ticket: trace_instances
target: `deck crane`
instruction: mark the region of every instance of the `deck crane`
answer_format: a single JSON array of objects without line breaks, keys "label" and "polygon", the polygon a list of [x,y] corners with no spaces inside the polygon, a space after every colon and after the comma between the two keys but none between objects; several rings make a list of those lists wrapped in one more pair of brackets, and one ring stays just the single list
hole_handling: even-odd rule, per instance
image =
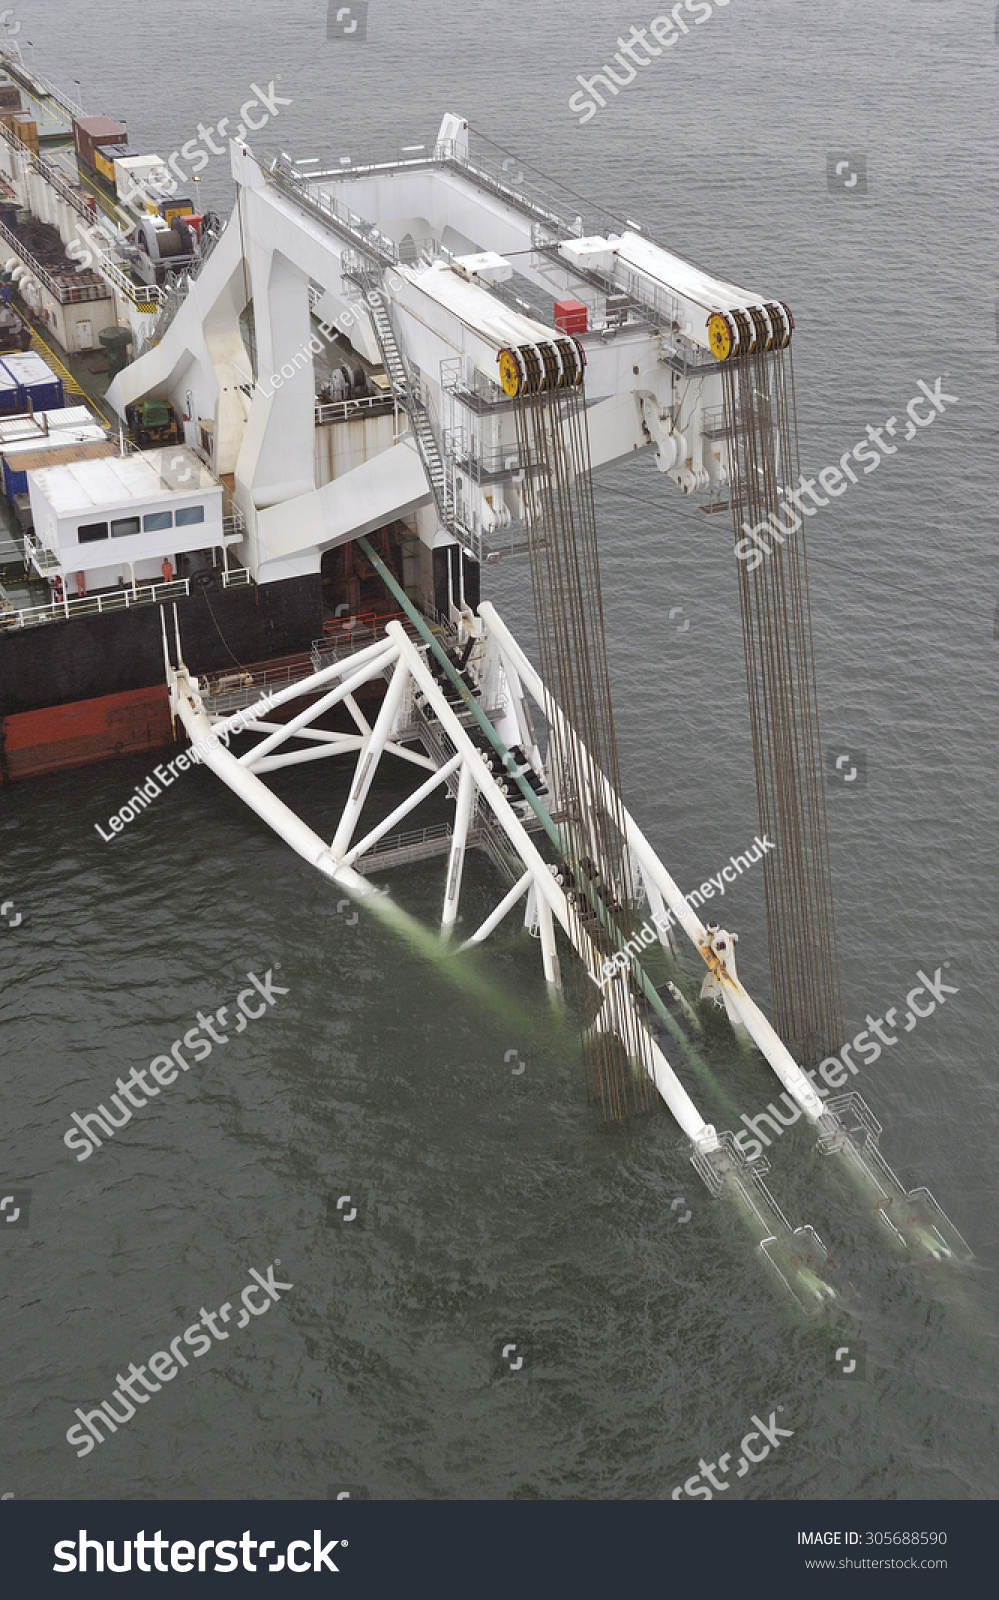
[{"label": "deck crane", "polygon": [[[661,1098],[692,1145],[692,1163],[713,1194],[728,1196],[797,1302],[811,1312],[838,1300],[836,1272],[815,1230],[791,1226],[767,1188],[767,1169],[703,1119],[681,1077],[692,1046],[672,1007],[651,983],[633,949],[639,891],[657,914],[668,910],[704,965],[704,989],[760,1051],[829,1154],[843,1162],[897,1245],[925,1259],[968,1258],[967,1245],[926,1190],[907,1193],[878,1150],[880,1128],[857,1094],[829,1099],[804,1068],[839,1044],[842,1025],[822,791],[804,542],[787,519],[798,485],[789,307],[716,277],[649,238],[628,220],[598,217],[592,226],[472,147],[469,123],[449,113],[431,154],[301,175],[285,157],[265,165],[240,141],[231,147],[238,197],[233,219],[180,307],[109,391],[117,410],[151,393],[187,400],[208,428],[214,470],[230,479],[247,527],[242,559],[260,588],[318,582],[324,554],[347,547],[381,578],[397,617],[342,649],[314,651],[312,671],[263,698],[264,679],[225,693],[185,661],[180,629],[163,627],[172,710],[212,771],[320,873],[399,928],[407,919],[367,878],[390,861],[446,854],[441,936],[456,930],[467,850],[483,848],[511,883],[466,944],[482,943],[521,902],[552,990],[563,987],[557,928],[571,953],[591,1092],[613,1118]],[[768,536],[767,560],[738,562],[760,815],[779,841],[765,880],[777,1027],[739,981],[731,932],[701,920],[623,802],[607,683],[591,473],[645,450],[680,490],[734,516],[736,555]],[[340,756],[355,764],[347,800],[321,836],[262,781],[272,770]],[[482,567],[517,551],[529,553],[542,660],[540,673],[480,589]],[[391,405],[317,407],[314,358],[334,336],[386,377]],[[375,826],[361,821],[381,761],[390,759],[414,778],[408,796]],[[434,792],[454,800],[454,823],[437,837],[400,836],[398,828]],[[395,571],[374,534],[390,525],[406,529],[414,558]],[[240,713],[253,729],[240,755],[217,744]],[[356,699],[371,684],[384,692],[371,722]],[[350,732],[323,725],[335,707],[350,718]],[[317,440],[325,427],[341,431],[323,454]],[[252,302],[252,345],[240,320]]]}]

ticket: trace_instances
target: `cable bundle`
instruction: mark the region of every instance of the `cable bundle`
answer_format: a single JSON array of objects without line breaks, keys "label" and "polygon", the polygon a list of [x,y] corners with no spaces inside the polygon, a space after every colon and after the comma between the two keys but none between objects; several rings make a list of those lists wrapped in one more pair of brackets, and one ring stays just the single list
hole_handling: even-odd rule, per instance
[{"label": "cable bundle", "polygon": [[[529,541],[534,602],[542,670],[550,702],[545,706],[550,733],[549,762],[563,847],[561,872],[573,918],[576,948],[584,955],[586,970],[575,968],[588,1092],[612,1121],[649,1108],[657,1101],[652,1080],[650,1039],[628,990],[629,978],[622,974],[607,982],[602,962],[616,953],[635,928],[635,895],[625,834],[619,765],[611,701],[584,393],[581,382],[577,387],[521,391],[515,405],[520,460],[524,467],[524,511]],[[607,778],[613,798],[608,803],[597,773]],[[555,708],[563,712],[569,729],[563,733]]]},{"label": "cable bundle", "polygon": [[835,1052],[842,1042],[843,1022],[831,880],[804,526],[790,496],[800,480],[793,374],[789,350],[754,350],[723,363],[726,428],[730,445],[731,502],[738,550],[745,556],[748,539],[755,533],[757,559],[739,560],[739,584],[760,819],[764,833],[775,839],[778,848],[764,859],[764,880],[776,1028],[804,1064]]}]

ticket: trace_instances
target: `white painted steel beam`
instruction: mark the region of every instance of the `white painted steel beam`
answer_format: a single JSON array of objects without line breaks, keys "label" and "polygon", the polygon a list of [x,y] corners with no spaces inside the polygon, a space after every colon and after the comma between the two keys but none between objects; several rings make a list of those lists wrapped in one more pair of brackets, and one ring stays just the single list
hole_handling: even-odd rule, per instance
[{"label": "white painted steel beam", "polygon": [[[359,734],[350,734],[303,728],[295,731],[294,738],[321,745],[322,749],[298,750],[283,755],[266,757],[252,763],[253,770],[260,773],[333,755],[360,751],[366,738]],[[430,771],[436,771],[436,763],[430,758],[399,744],[388,742],[385,746],[385,753]],[[265,733],[274,731],[282,725],[259,722],[246,731],[252,733],[258,730]]]},{"label": "white painted steel beam", "polygon": [[[715,973],[739,1018],[783,1084],[812,1122],[818,1122],[823,1113],[823,1104],[814,1087],[762,1011],[750,997],[741,982],[728,971],[723,957],[714,949],[715,940],[702,923],[626,808],[624,814],[627,842],[641,866],[647,882],[654,884],[708,967]],[[553,706],[542,681],[496,611],[487,601],[480,606],[480,614],[513,662],[539,707],[546,709],[546,700],[561,735],[583,748],[558,707]],[[613,813],[615,796],[607,778],[591,764],[584,750],[590,768],[596,775],[603,801]]]},{"label": "white painted steel beam", "polygon": [[[213,731],[219,734],[245,722],[254,722],[274,708],[304,695],[313,693],[338,678],[353,673],[362,665],[383,653],[386,648],[385,640],[379,640],[338,661],[278,691],[265,693],[259,700],[213,723]],[[177,643],[179,652],[180,643],[178,634]]]},{"label": "white painted steel beam", "polygon": [[352,838],[382,754],[395,724],[407,686],[408,674],[404,663],[397,658],[387,692],[383,699],[371,734],[364,740],[358,758],[354,779],[331,846],[333,853],[338,859],[343,857]]},{"label": "white painted steel beam", "polygon": [[483,942],[500,924],[533,883],[533,874],[529,869],[509,891],[470,938],[459,948],[463,951]]},{"label": "white painted steel beam", "polygon": [[[391,661],[397,664],[392,687],[406,686],[403,667],[440,724],[457,753],[341,858],[266,787],[250,762],[236,758],[216,740],[206,743],[214,730],[197,686],[184,667],[168,669],[172,706],[192,741],[205,749],[204,764],[311,865],[361,899],[380,899],[379,892],[354,870],[354,863],[460,768],[468,793],[476,789],[527,870],[487,921],[495,927],[523,894],[533,887],[538,899],[539,927],[546,980],[555,988],[560,982],[553,927],[556,919],[592,975],[598,971],[598,955],[585,931],[574,924],[565,895],[481,753],[447,699],[421,653],[397,621],[388,624],[386,646],[360,653],[354,661],[337,664],[344,681],[287,725],[278,724],[252,752],[260,763],[283,758],[266,756],[264,750],[304,730],[310,715],[319,715],[324,705],[342,700],[358,683],[378,676]],[[656,1088],[686,1135],[703,1151],[718,1148],[718,1134],[703,1119],[652,1036],[648,1036]],[[644,1020],[635,1016],[633,996],[623,980],[607,987],[606,1026],[626,1037],[625,1016],[645,1029]],[[274,697],[286,701],[322,686],[329,680],[322,672]],[[386,750],[395,710],[380,717],[366,746],[375,749],[375,734],[386,736],[381,750]],[[319,757],[328,753],[325,745],[320,751],[286,752],[286,756]],[[221,728],[236,720],[235,716],[216,725]],[[460,887],[454,887],[455,911]],[[363,655],[365,664],[351,672]],[[361,789],[368,774],[362,767]]]},{"label": "white painted steel beam", "polygon": [[456,922],[462,882],[468,833],[475,797],[475,781],[470,769],[463,763],[460,776],[456,807],[455,822],[446,881],[444,905],[442,915],[442,933],[449,934]]},{"label": "white painted steel beam", "polygon": [[441,768],[342,857],[336,857],[339,864],[349,867],[370,849],[396,825],[420,805],[428,796],[445,783],[461,764],[460,753]]},{"label": "white painted steel beam", "polygon": [[[489,805],[521,860],[530,869],[540,899],[545,899],[591,974],[599,969],[598,955],[584,930],[574,927],[564,895],[506,796],[501,791],[479,750],[470,739],[416,647],[397,622],[391,622],[387,629],[458,753],[471,764],[485,802]],[[714,1128],[706,1124],[660,1050],[657,1057],[656,1087],[687,1136],[703,1150],[715,1149],[718,1143]],[[631,994],[623,989],[618,1003],[623,1007],[634,1008]],[[654,1053],[659,1049],[649,1034]]]},{"label": "white painted steel beam", "polygon": [[383,653],[354,673],[341,684],[301,712],[288,723],[281,726],[281,731],[270,735],[259,744],[239,758],[242,764],[250,767],[293,734],[339,703],[356,688],[380,676],[386,667],[392,664],[396,653],[389,647],[383,649]]}]

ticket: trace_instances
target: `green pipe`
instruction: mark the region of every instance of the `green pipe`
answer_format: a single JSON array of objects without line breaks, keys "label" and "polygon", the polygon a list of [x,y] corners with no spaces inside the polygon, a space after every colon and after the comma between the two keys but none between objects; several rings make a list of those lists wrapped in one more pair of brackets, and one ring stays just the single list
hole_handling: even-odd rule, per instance
[{"label": "green pipe", "polygon": [[[564,858],[565,844],[557,828],[536,794],[520,772],[514,759],[472,693],[465,684],[425,620],[366,538],[362,536],[355,541],[434,654],[502,760],[506,771],[517,783],[523,796],[537,816],[560,857]],[[632,956],[634,972],[643,994],[697,1070],[706,1076],[714,1089],[727,1101],[705,1063],[655,989],[640,963]],[[605,928],[616,940],[619,950],[624,950],[626,940],[620,930],[610,921],[605,907],[597,895],[591,902]]]}]

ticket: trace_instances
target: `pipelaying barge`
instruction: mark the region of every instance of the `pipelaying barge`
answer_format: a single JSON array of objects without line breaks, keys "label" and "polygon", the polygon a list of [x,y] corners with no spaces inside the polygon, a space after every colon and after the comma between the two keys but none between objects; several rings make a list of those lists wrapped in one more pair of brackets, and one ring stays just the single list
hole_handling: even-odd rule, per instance
[{"label": "pipelaying barge", "polygon": [[[777,1274],[807,1312],[838,1302],[845,1290],[815,1230],[790,1224],[735,1136],[706,1123],[681,1079],[696,1054],[697,1000],[684,997],[667,910],[705,968],[701,991],[764,1056],[829,1156],[844,1164],[896,1246],[926,1260],[967,1259],[969,1249],[927,1190],[907,1192],[878,1151],[879,1126],[857,1094],[823,1099],[805,1068],[839,1046],[842,1026],[803,535],[776,540],[768,560],[737,563],[761,822],[779,844],[764,866],[774,997],[773,1024],[739,982],[732,933],[700,920],[624,803],[610,701],[591,479],[599,468],[650,451],[663,476],[709,511],[730,511],[736,542],[777,527],[799,480],[788,306],[714,276],[605,212],[585,218],[509,168],[460,115],[445,115],[435,145],[396,159],[318,171],[230,144],[236,203],[229,223],[198,212],[155,156],[128,156],[123,126],[84,114],[7,51],[6,66],[58,154],[73,136],[75,172],[39,152],[43,132],[0,122],[0,166],[15,209],[4,227],[26,311],[63,333],[98,316],[113,368],[101,428],[43,413],[27,407],[0,453],[25,472],[20,559],[48,594],[10,594],[0,621],[0,775],[3,781],[188,736],[209,770],[315,869],[400,930],[408,919],[367,877],[399,861],[445,858],[441,940],[454,940],[468,850],[485,850],[504,884],[494,911],[460,947],[481,943],[515,910],[535,940],[553,997],[571,973],[590,1094],[612,1120],[664,1102],[691,1144],[693,1164],[713,1194],[732,1200]],[[263,781],[281,768],[331,758],[352,765],[348,797],[321,836]],[[482,567],[521,553],[532,580],[541,661],[533,664],[481,590]],[[53,228],[82,272],[42,272],[25,239],[29,216]],[[657,989],[643,967],[638,907],[647,900],[676,979]],[[364,812],[384,760],[413,779],[405,800],[374,826]],[[403,831],[431,794],[454,803],[452,823]],[[122,225],[94,232],[98,204]]]}]

